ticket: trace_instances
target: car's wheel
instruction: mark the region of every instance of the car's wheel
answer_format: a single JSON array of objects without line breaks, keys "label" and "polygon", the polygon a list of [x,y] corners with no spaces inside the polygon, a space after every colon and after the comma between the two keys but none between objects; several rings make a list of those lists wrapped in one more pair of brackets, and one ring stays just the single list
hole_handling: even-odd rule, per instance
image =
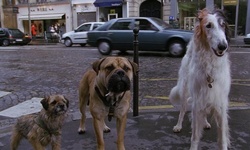
[{"label": "car's wheel", "polygon": [[177,39],[170,41],[170,43],[169,43],[167,48],[171,56],[178,57],[182,57],[185,53],[186,49],[185,47],[185,43],[183,41],[179,40],[175,40]]},{"label": "car's wheel", "polygon": [[2,43],[3,46],[9,46],[10,44],[9,40],[5,39],[4,39]]},{"label": "car's wheel", "polygon": [[111,46],[109,42],[105,41],[100,41],[98,44],[98,48],[99,52],[103,55],[109,55],[111,52]]},{"label": "car's wheel", "polygon": [[64,45],[67,47],[71,47],[72,46],[72,42],[70,38],[66,38],[64,42]]},{"label": "car's wheel", "polygon": [[85,46],[87,45],[85,44],[80,44],[80,46],[84,47]]}]

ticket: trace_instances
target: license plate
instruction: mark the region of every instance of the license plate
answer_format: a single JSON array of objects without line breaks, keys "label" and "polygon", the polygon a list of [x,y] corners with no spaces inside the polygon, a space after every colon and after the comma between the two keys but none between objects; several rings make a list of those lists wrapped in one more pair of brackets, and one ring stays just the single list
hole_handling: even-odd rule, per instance
[{"label": "license plate", "polygon": [[24,41],[21,39],[16,39],[16,41]]}]

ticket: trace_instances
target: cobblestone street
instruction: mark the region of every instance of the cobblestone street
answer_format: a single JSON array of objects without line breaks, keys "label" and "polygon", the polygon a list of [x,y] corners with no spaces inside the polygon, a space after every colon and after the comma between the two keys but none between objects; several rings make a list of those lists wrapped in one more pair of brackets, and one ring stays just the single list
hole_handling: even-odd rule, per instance
[{"label": "cobblestone street", "polygon": [[[64,94],[70,101],[70,106],[69,115],[67,122],[74,120],[78,120],[80,116],[78,106],[78,88],[79,82],[84,72],[91,67],[92,62],[102,57],[95,48],[85,47],[75,47],[67,48],[60,44],[57,45],[31,46],[0,48],[0,129],[1,129],[0,138],[10,134],[11,126],[15,121],[15,118],[10,118],[7,116],[1,116],[1,114],[13,106],[17,106],[23,102],[30,101],[39,105],[40,98],[53,94]],[[139,60],[139,109],[140,113],[145,112],[155,112],[160,111],[167,112],[175,110],[168,100],[168,95],[172,87],[176,84],[178,71],[181,60],[181,58],[173,58],[163,53],[140,53]],[[250,86],[250,82],[249,55],[250,53],[249,48],[238,48],[232,47],[230,51],[232,64],[232,84],[230,96],[230,109],[245,109],[249,108]],[[123,56],[133,60],[133,53],[129,52]],[[113,55],[117,55],[117,52],[113,52]],[[0,142],[0,146],[5,145]],[[132,102],[131,104],[131,112],[132,110]],[[18,111],[16,113],[20,115]]]}]

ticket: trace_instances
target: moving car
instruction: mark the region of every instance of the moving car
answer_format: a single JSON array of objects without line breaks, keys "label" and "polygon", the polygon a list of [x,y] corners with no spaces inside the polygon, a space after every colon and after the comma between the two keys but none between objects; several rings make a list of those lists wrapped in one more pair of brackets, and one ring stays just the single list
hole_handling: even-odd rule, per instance
[{"label": "moving car", "polygon": [[245,36],[247,37],[244,37],[244,43],[246,44],[250,44],[250,33]]},{"label": "moving car", "polygon": [[87,32],[91,30],[93,30],[98,27],[104,24],[104,22],[86,22],[88,23],[84,23],[79,26],[73,31],[68,32],[62,35],[61,42],[62,43],[67,47],[71,47],[74,44],[80,44],[81,46],[85,46],[87,42],[86,43],[87,39]]},{"label": "moving car", "polygon": [[4,46],[15,45],[26,45],[31,41],[31,37],[27,35],[26,35],[21,31],[19,29],[9,28],[0,28],[0,45]]},{"label": "moving car", "polygon": [[129,18],[119,18],[113,19],[107,22],[93,31],[89,31],[87,34],[88,38],[87,43],[91,46],[98,47],[99,52],[104,55],[109,55],[112,50],[119,50],[122,52],[129,50],[133,50],[133,45],[134,35],[133,30],[135,27],[139,28],[138,38],[139,46],[139,51],[169,51],[170,55],[179,57],[184,55],[186,51],[186,47],[194,32],[185,30],[175,29],[171,28],[171,26],[162,20],[158,18],[148,17],[131,17]]}]

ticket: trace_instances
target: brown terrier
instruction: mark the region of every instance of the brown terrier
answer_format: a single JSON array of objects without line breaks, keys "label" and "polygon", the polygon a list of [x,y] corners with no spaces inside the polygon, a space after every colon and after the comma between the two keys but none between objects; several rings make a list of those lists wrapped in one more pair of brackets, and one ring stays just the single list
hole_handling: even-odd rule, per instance
[{"label": "brown terrier", "polygon": [[16,150],[20,142],[23,137],[27,139],[32,145],[35,150],[44,150],[48,144],[51,144],[53,150],[60,150],[61,148],[61,130],[64,120],[66,117],[66,112],[68,108],[69,104],[69,102],[64,96],[60,95],[54,95],[48,97],[41,100],[41,103],[43,107],[39,114],[35,114],[27,115],[20,117],[14,127],[13,132],[11,139],[11,150]]}]

